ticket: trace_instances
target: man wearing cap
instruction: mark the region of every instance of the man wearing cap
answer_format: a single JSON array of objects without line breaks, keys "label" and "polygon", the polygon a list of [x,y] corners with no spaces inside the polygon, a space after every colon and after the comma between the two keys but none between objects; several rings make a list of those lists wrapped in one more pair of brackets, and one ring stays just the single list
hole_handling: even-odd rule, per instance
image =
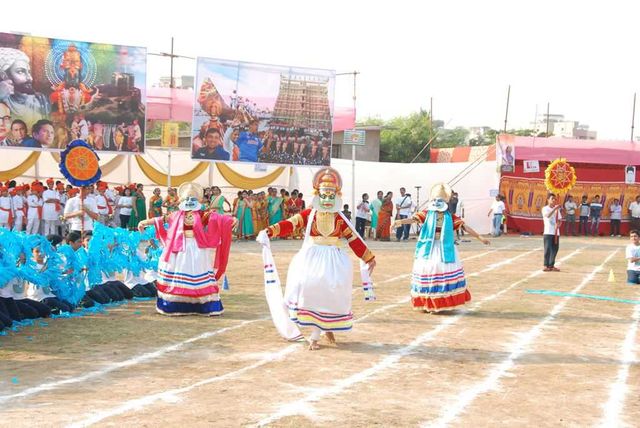
[{"label": "man wearing cap", "polygon": [[10,229],[12,225],[13,216],[12,207],[12,200],[8,192],[8,188],[5,186],[0,186],[0,227]]},{"label": "man wearing cap", "polygon": [[42,217],[44,224],[44,229],[43,234],[46,236],[53,234],[57,234],[57,222],[61,213],[60,196],[58,192],[54,187],[55,182],[53,178],[49,178],[46,182],[48,188],[43,192],[42,197],[44,203],[42,211]]},{"label": "man wearing cap", "polygon": [[411,302],[414,310],[429,312],[436,312],[446,310],[450,310],[471,300],[471,295],[468,289],[462,264],[455,243],[455,230],[463,228],[470,234],[486,245],[490,242],[483,238],[463,221],[449,211],[448,203],[451,197],[452,190],[447,184],[438,183],[431,189],[430,202],[426,210],[415,213],[411,218],[395,220],[394,227],[414,223],[422,224],[414,256],[411,285]]},{"label": "man wearing cap", "polygon": [[0,102],[9,108],[11,112],[11,116],[24,120],[27,124],[31,125],[41,119],[47,118],[50,113],[50,106],[47,97],[41,93],[36,93],[32,86],[33,80],[31,73],[30,60],[28,56],[23,52],[17,49],[1,47],[0,50]]},{"label": "man wearing cap", "polygon": [[98,209],[96,203],[96,199],[87,197],[90,190],[88,186],[83,186],[80,191],[80,195],[77,195],[69,199],[65,207],[64,216],[69,225],[69,229],[72,231],[84,232],[93,230],[94,221],[99,219]]},{"label": "man wearing cap", "polygon": [[96,204],[99,216],[98,221],[102,224],[106,226],[109,220],[110,208],[105,193],[108,187],[107,183],[99,182],[97,187],[98,193],[95,197]]},{"label": "man wearing cap", "polygon": [[10,190],[10,194],[12,198],[12,207],[14,220],[13,227],[13,231],[18,232],[22,231],[24,224],[24,207],[23,190],[22,186],[18,186]]},{"label": "man wearing cap", "polygon": [[43,201],[39,194],[44,190],[39,182],[34,182],[31,186],[31,192],[27,199],[27,204],[28,208],[27,215],[27,225],[26,234],[38,234],[40,229],[41,218],[43,203]]}]

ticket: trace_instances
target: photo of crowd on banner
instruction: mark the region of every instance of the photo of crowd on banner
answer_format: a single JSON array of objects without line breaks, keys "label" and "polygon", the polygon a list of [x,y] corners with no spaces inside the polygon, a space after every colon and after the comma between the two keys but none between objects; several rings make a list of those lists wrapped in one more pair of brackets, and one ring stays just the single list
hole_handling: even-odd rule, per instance
[{"label": "photo of crowd on banner", "polygon": [[191,150],[193,159],[227,162],[245,162],[290,165],[329,165],[331,156],[332,111],[333,95],[333,75],[330,71],[323,74],[291,73],[289,67],[266,66],[236,63],[231,73],[228,62],[198,58],[197,90],[192,129],[192,143]]},{"label": "photo of crowd on banner", "polygon": [[145,98],[146,76],[146,49],[142,48],[70,41],[4,33],[0,33],[0,147],[61,151],[73,140],[82,139],[98,151],[139,153],[144,152]]}]

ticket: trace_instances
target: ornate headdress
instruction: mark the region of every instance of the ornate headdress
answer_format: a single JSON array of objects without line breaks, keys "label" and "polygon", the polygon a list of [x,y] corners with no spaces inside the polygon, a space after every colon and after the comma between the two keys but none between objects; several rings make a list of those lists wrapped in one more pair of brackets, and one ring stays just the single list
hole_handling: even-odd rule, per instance
[{"label": "ornate headdress", "polygon": [[183,201],[190,197],[196,198],[199,202],[203,197],[203,190],[202,186],[196,183],[192,182],[182,183],[178,189],[178,196],[180,201]]},{"label": "ornate headdress", "polygon": [[315,175],[313,181],[314,193],[317,194],[319,193],[320,189],[327,190],[333,190],[336,194],[341,195],[342,181],[341,177],[338,171],[330,167],[326,167],[318,171]]},{"label": "ornate headdress", "polygon": [[432,187],[430,194],[430,201],[429,205],[427,209],[430,211],[446,211],[448,208],[448,202],[451,196],[452,191],[450,185],[443,183],[438,183]]}]

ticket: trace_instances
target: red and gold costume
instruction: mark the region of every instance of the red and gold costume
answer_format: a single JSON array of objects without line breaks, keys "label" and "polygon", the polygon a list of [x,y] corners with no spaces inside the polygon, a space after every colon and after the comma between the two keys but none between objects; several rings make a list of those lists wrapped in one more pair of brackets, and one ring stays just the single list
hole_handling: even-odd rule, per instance
[{"label": "red and gold costume", "polygon": [[317,342],[321,331],[337,331],[352,329],[353,317],[351,308],[353,281],[352,262],[342,247],[345,242],[361,260],[367,263],[374,261],[374,256],[352,227],[337,209],[339,205],[341,183],[339,173],[331,168],[324,168],[316,174],[314,181],[315,195],[313,209],[307,209],[285,220],[266,228],[269,237],[285,237],[304,230],[304,244],[289,265],[284,301],[289,311],[289,318],[298,325],[314,327],[310,339]]},{"label": "red and gold costume", "polygon": [[[356,233],[346,223],[338,213],[330,212],[317,212],[313,220],[310,231],[310,239],[315,243],[322,245],[340,245],[341,239],[345,239],[352,250],[357,256],[365,262],[372,260],[374,256],[368,248],[364,241],[358,237]],[[269,237],[286,237],[298,232],[304,233],[312,209],[307,209],[290,218],[270,226],[267,230]]]}]

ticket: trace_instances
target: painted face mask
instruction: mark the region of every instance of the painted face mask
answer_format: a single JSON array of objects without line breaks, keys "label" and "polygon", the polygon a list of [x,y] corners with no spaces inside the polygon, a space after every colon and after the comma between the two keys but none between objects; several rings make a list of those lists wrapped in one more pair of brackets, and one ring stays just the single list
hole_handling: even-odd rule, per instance
[{"label": "painted face mask", "polygon": [[332,189],[325,189],[321,188],[319,191],[319,208],[322,210],[331,211],[335,207],[336,197],[336,192]]},{"label": "painted face mask", "polygon": [[180,203],[180,210],[187,211],[193,211],[201,209],[201,205],[197,198],[190,196]]},{"label": "painted face mask", "polygon": [[337,170],[330,168],[324,168],[317,172],[314,177],[313,186],[314,187],[316,196],[312,202],[312,206],[319,211],[330,212],[336,212],[341,204],[341,194],[342,180]]}]

